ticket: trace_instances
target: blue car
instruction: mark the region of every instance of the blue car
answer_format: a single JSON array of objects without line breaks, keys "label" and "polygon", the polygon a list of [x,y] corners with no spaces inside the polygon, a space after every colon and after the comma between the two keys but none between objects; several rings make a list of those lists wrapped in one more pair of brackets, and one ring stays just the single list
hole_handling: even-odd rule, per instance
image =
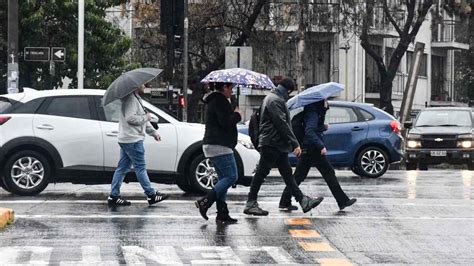
[{"label": "blue car", "polygon": [[[326,147],[328,151],[327,157],[334,167],[348,167],[357,175],[374,178],[382,176],[387,170],[391,163],[398,162],[402,159],[402,152],[401,150],[402,138],[400,134],[400,124],[394,117],[382,110],[375,107],[371,104],[341,101],[329,101],[330,108],[326,115],[326,122],[330,125],[324,136]],[[241,133],[248,134],[248,126],[239,124],[238,129]],[[296,165],[298,159],[290,152],[290,162],[292,166]],[[292,117],[299,112],[295,110],[297,112],[292,112]]]}]

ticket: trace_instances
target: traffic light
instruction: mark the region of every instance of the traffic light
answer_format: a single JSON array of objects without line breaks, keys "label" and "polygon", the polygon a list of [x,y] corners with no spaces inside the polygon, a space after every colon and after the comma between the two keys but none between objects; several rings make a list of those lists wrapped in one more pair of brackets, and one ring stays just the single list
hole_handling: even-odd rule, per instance
[{"label": "traffic light", "polygon": [[179,98],[179,104],[181,108],[184,108],[185,102],[184,95],[180,95]]},{"label": "traffic light", "polygon": [[161,0],[161,4],[160,7],[161,11],[160,16],[160,31],[164,34],[166,34],[167,60],[167,66],[165,69],[165,77],[167,80],[172,82],[173,78],[173,70],[175,66],[175,62],[178,62],[181,57],[181,41],[184,30],[184,0]]}]

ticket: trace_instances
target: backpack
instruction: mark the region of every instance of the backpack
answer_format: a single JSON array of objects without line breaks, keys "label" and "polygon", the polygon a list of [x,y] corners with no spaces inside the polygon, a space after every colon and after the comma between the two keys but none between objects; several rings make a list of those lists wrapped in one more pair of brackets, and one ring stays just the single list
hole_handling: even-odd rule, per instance
[{"label": "backpack", "polygon": [[259,130],[262,106],[261,105],[259,109],[254,111],[250,118],[249,123],[248,130],[248,134],[254,147],[258,152],[259,138]]},{"label": "backpack", "polygon": [[303,143],[305,133],[304,118],[304,111],[302,111],[293,116],[293,117],[291,120],[291,124],[293,132],[298,141],[300,145]]}]

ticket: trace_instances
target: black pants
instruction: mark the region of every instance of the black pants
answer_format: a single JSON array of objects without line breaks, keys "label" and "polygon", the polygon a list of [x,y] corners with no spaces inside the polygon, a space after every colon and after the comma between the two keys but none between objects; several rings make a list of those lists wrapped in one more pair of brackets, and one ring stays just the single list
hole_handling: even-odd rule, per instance
[{"label": "black pants", "polygon": [[263,146],[260,151],[260,159],[254,177],[253,177],[248,198],[249,201],[257,200],[259,190],[265,179],[268,175],[273,166],[276,165],[280,173],[283,178],[286,185],[286,189],[289,191],[290,199],[293,194],[298,202],[303,198],[303,194],[299,188],[292,173],[292,169],[289,163],[288,158],[288,153],[284,152],[280,152],[278,149],[267,146]]},{"label": "black pants", "polygon": [[[298,160],[294,176],[296,181],[298,185],[305,180],[310,169],[313,164],[314,164],[321,174],[328,186],[331,192],[339,205],[346,203],[349,199],[340,186],[332,166],[327,159],[326,155],[321,155],[320,150],[316,149],[304,149]],[[280,204],[286,206],[291,204],[292,188],[287,186],[283,192],[281,197]]]}]

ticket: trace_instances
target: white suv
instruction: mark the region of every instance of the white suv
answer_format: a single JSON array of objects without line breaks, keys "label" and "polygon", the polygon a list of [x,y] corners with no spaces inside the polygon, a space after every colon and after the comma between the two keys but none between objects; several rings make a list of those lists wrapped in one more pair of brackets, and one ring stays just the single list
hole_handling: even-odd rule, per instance
[{"label": "white suv", "polygon": [[[104,90],[61,90],[39,91],[26,88],[24,93],[0,95],[0,186],[13,193],[20,195],[34,195],[43,191],[50,182],[69,182],[90,184],[109,183],[118,162],[120,148],[117,142],[120,102],[116,101],[104,107],[100,106]],[[168,183],[175,183],[185,192],[206,192],[214,186],[217,176],[209,160],[205,158],[202,152],[202,141],[204,134],[204,125],[181,122],[149,103],[144,101],[145,108],[157,118],[162,142],[156,142],[150,136],[145,139],[146,158],[150,179],[155,182]],[[235,152],[239,174],[238,183],[248,185],[259,158],[259,154],[253,147],[248,136],[239,133],[239,141]],[[136,181],[135,174],[127,175],[126,181]]]}]

